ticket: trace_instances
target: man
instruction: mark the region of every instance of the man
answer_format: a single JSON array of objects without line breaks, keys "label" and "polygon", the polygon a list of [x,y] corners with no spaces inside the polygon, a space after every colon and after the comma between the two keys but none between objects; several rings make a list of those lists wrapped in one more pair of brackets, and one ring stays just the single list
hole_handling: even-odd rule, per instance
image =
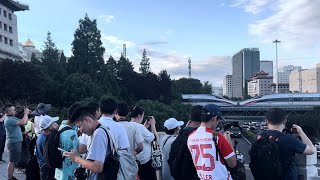
[{"label": "man", "polygon": [[101,125],[106,127],[109,128],[115,139],[115,142],[120,150],[128,150],[130,146],[127,133],[126,130],[123,125],[120,124],[114,121],[113,118],[114,118],[117,111],[117,105],[114,99],[109,98],[105,100],[103,100],[101,101],[100,106],[100,110],[102,115],[99,121]]},{"label": "man", "polygon": [[194,165],[192,159],[190,152],[187,145],[187,142],[189,135],[199,127],[201,123],[201,112],[202,106],[198,105],[192,108],[191,115],[191,120],[186,127],[180,130],[179,134],[174,142],[172,143],[168,161],[168,163],[170,167],[171,176],[172,176],[177,180],[197,180],[199,179]]},{"label": "man", "polygon": [[[287,116],[286,112],[282,109],[278,108],[272,108],[267,111],[265,118],[268,125],[269,130],[267,130],[264,135],[262,133],[257,136],[257,140],[261,138],[265,135],[270,139],[273,137],[277,137],[276,140],[279,148],[280,154],[280,160],[282,167],[282,173],[284,177],[280,179],[289,180],[298,180],[298,172],[294,160],[295,153],[303,154],[307,155],[311,155],[315,152],[315,148],[310,140],[303,131],[300,126],[294,124],[292,127],[302,139],[302,142],[295,137],[294,135],[290,134],[282,134],[282,133],[286,126],[287,120]],[[253,169],[253,174],[257,174],[254,171]],[[253,151],[253,149],[250,150]],[[255,178],[258,179],[258,177]],[[251,166],[251,161],[250,164]]]},{"label": "man", "polygon": [[52,132],[53,131],[57,130],[59,126],[58,125],[56,122],[59,118],[60,117],[51,117],[47,115],[44,115],[40,120],[39,124],[41,133],[39,135],[36,142],[36,155],[38,162],[40,170],[40,179],[43,180],[54,180],[54,175],[55,169],[50,168],[45,164],[44,151],[45,143],[46,139]]},{"label": "man", "polygon": [[88,180],[98,180],[98,174],[103,171],[104,163],[106,156],[109,154],[108,139],[104,129],[101,128],[107,129],[107,127],[103,127],[92,113],[89,107],[78,107],[75,111],[71,119],[78,122],[78,126],[81,132],[86,134],[91,137],[91,143],[88,149],[88,155],[86,159],[82,159],[75,150],[69,152],[65,152],[64,155],[68,157],[72,161],[78,163],[90,172],[89,173]]},{"label": "man", "polygon": [[6,134],[5,130],[4,121],[6,117],[6,114],[5,113],[1,113],[0,116],[0,161],[5,162],[2,157],[4,151],[6,139]]},{"label": "man", "polygon": [[[197,171],[198,177],[201,179],[232,179],[230,174],[225,165],[225,161],[228,166],[232,168],[236,166],[236,158],[234,150],[232,146],[231,147],[232,142],[230,136],[230,132],[226,132],[225,135],[215,132],[217,126],[222,119],[222,115],[219,106],[212,104],[204,106],[201,112],[201,124],[199,128],[195,131],[189,135],[188,142],[188,147],[190,152],[192,156],[193,161]],[[221,158],[220,153],[222,156]]]},{"label": "man", "polygon": [[50,110],[51,106],[50,104],[39,103],[36,108],[31,114],[35,116],[34,119],[34,129],[35,133],[37,136],[41,133],[40,128],[40,119],[45,115],[47,115],[49,110]]},{"label": "man", "polygon": [[[71,151],[73,149],[77,151],[79,150],[79,142],[77,134],[77,128],[75,119],[72,118],[73,113],[75,109],[81,105],[80,103],[75,103],[69,108],[67,117],[69,119],[61,122],[63,123],[60,126],[59,130],[67,126],[71,128],[70,130],[63,131],[60,135],[60,145],[61,149],[63,149],[67,151]],[[69,159],[65,158],[61,169],[56,168],[55,173],[55,178],[58,180],[66,180],[75,179],[74,172],[79,166],[77,163],[73,162]]]},{"label": "man", "polygon": [[17,114],[16,113],[15,107],[12,105],[7,105],[5,108],[6,117],[4,123],[6,130],[7,142],[7,146],[9,151],[9,155],[8,172],[8,180],[16,180],[15,176],[14,178],[13,176],[13,172],[15,167],[15,163],[19,162],[20,160],[20,156],[22,148],[22,143],[23,139],[21,130],[20,126],[23,126],[27,124],[28,119],[28,115],[30,111],[27,107],[24,111],[24,114],[22,119],[20,120],[13,116]]}]

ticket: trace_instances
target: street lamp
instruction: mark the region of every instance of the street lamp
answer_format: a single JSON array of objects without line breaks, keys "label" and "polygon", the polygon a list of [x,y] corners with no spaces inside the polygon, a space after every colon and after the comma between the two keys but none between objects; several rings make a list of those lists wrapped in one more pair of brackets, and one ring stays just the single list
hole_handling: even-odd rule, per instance
[{"label": "street lamp", "polygon": [[276,93],[278,93],[278,84],[279,82],[278,77],[279,79],[278,72],[278,57],[277,44],[281,42],[282,41],[280,41],[276,39],[276,40],[272,42],[276,44]]}]

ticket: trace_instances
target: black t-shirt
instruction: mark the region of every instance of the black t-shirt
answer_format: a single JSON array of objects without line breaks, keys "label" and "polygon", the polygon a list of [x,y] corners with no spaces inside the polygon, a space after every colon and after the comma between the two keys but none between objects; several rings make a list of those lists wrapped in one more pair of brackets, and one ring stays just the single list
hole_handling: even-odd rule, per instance
[{"label": "black t-shirt", "polygon": [[[283,167],[286,172],[285,180],[297,180],[298,178],[298,173],[297,168],[294,162],[294,157],[296,152],[297,153],[302,154],[306,148],[306,144],[302,143],[301,141],[291,134],[282,134],[278,139],[280,154],[281,159],[283,163]],[[281,132],[274,130],[268,130],[267,133],[268,136],[276,136],[280,134]]]}]

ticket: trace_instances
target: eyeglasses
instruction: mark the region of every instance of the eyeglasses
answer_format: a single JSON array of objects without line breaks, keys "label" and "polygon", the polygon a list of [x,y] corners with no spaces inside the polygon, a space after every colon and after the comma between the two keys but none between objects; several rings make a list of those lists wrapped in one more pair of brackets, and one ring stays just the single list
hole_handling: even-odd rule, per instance
[{"label": "eyeglasses", "polygon": [[81,129],[82,123],[83,125],[84,120],[82,121],[77,125],[79,129],[80,127]]}]

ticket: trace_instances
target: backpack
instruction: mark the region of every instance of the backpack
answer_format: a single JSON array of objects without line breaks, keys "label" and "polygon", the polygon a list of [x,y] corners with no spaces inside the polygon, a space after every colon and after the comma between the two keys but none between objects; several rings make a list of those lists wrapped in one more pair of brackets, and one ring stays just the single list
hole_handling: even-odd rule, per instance
[{"label": "backpack", "polygon": [[32,139],[29,145],[29,155],[26,162],[26,180],[40,180],[40,171],[38,162],[36,156],[34,155],[34,151],[36,143],[36,141],[37,137],[36,137]]},{"label": "backpack", "polygon": [[63,158],[61,151],[57,149],[60,147],[60,134],[65,131],[71,129],[71,127],[67,126],[61,129],[62,130],[52,132],[46,139],[44,149],[44,156],[46,165],[50,168],[62,168],[63,162],[65,158],[64,156]]},{"label": "backpack", "polygon": [[261,138],[257,140],[253,143],[251,148],[249,152],[250,157],[250,161],[249,166],[253,175],[255,179],[264,180],[271,179],[276,180],[280,180],[284,178],[284,174],[282,162],[281,162],[279,146],[277,141],[283,134],[279,132],[279,134],[275,136],[271,136],[267,135],[267,131],[266,131],[261,134]]},{"label": "backpack", "polygon": [[98,179],[101,180],[106,180],[104,179],[113,180],[135,180],[138,172],[138,167],[137,163],[136,163],[133,155],[127,152],[122,151],[118,151],[118,149],[116,145],[113,137],[110,133],[109,131],[102,127],[101,127],[105,132],[107,136],[108,140],[108,150],[109,148],[111,153],[110,153],[106,156],[102,173],[99,174]]},{"label": "backpack", "polygon": [[187,129],[182,129],[177,137],[173,143],[172,142],[171,149],[169,155],[168,164],[169,164],[171,176],[176,180],[180,180],[199,179],[192,159],[191,154],[187,146],[187,144],[188,136],[197,128],[193,129],[189,128]]},{"label": "backpack", "polygon": [[[222,154],[218,146],[217,137],[217,133],[213,133],[213,140],[215,144],[217,156],[216,154],[216,158],[217,162],[219,159],[218,157],[220,156],[221,158],[224,162],[224,164],[229,172],[233,180],[246,180],[245,167],[243,162],[239,157],[239,159],[237,158],[237,164],[234,168],[230,168],[227,163],[225,159],[224,159]],[[238,153],[240,152],[236,152],[236,157],[237,155],[238,157]],[[219,153],[219,156],[218,155]]]}]

